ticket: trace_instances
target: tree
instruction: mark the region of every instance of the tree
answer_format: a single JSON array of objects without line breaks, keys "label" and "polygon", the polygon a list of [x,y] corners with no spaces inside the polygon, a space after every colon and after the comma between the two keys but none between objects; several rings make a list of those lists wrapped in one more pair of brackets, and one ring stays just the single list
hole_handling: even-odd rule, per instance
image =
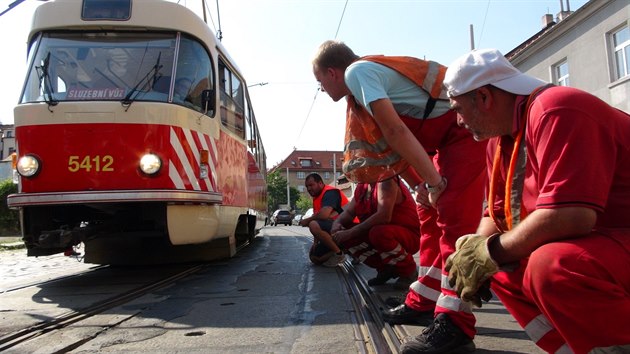
[{"label": "tree", "polygon": [[20,229],[19,216],[19,212],[16,210],[8,208],[6,201],[9,194],[18,193],[17,185],[10,179],[0,182],[0,235],[11,234],[18,234]]},{"label": "tree", "polygon": [[306,212],[308,209],[313,207],[312,197],[305,195],[301,194],[296,202],[296,209],[300,211],[302,213]]},{"label": "tree", "polygon": [[[283,204],[287,204],[287,179],[281,175],[279,170],[272,172],[267,175],[268,210],[269,214],[279,208],[279,205]],[[300,195],[299,191],[294,187],[289,187],[290,200],[289,204],[291,208],[294,208]]]}]

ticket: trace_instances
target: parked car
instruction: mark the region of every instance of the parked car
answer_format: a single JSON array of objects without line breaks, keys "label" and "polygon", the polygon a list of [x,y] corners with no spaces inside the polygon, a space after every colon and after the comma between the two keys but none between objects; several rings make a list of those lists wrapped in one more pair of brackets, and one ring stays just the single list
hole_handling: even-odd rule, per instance
[{"label": "parked car", "polygon": [[274,212],[272,216],[271,224],[272,226],[276,226],[279,224],[283,224],[287,226],[290,226],[292,222],[292,218],[291,213],[287,210],[283,210],[279,209]]},{"label": "parked car", "polygon": [[292,225],[299,225],[299,223],[302,218],[302,214],[298,214],[293,218]]}]

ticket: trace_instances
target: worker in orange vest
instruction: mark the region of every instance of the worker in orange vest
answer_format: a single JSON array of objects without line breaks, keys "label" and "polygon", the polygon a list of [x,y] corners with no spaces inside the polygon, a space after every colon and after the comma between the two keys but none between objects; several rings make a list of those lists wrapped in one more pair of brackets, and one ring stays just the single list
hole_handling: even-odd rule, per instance
[{"label": "worker in orange vest", "polygon": [[[432,332],[427,335],[431,342],[426,344],[427,352],[440,353],[474,349],[475,319],[470,304],[461,300],[453,289],[448,286],[448,275],[443,266],[446,259],[455,249],[456,240],[462,235],[474,232],[481,218],[485,177],[485,142],[476,142],[466,129],[457,125],[456,113],[452,110],[442,83],[447,68],[437,63],[410,57],[372,56],[360,58],[344,43],[337,41],[326,41],[319,48],[313,62],[313,73],[322,88],[335,102],[346,97],[347,107],[343,173],[354,182],[375,182],[400,174],[416,193],[421,229],[419,280],[411,284],[404,303],[383,312],[383,318],[390,323],[421,323],[430,326]],[[446,319],[447,324],[434,324],[438,320]],[[435,330],[440,328],[450,328],[447,332]]]},{"label": "worker in orange vest", "polygon": [[313,197],[313,212],[312,216],[301,219],[299,224],[304,227],[308,226],[314,238],[312,246],[309,252],[309,258],[315,264],[331,267],[335,267],[345,261],[345,256],[343,252],[333,240],[330,232],[333,222],[343,211],[343,207],[348,203],[348,199],[343,192],[337,188],[325,184],[319,174],[315,173],[310,173],[305,180],[305,186],[308,192]]}]

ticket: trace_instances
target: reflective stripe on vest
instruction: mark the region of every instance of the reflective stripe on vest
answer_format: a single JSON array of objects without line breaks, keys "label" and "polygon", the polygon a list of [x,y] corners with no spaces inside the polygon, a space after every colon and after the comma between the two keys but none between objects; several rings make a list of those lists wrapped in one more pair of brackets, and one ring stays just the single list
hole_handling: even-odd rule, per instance
[{"label": "reflective stripe on vest", "polygon": [[386,142],[376,122],[364,108],[356,102],[353,96],[347,96],[348,101],[344,153],[344,161],[342,165],[342,170],[345,176],[353,182],[374,183],[393,177],[406,169],[410,165],[393,151]]},{"label": "reflective stripe on vest", "polygon": [[374,55],[360,58],[359,60],[371,61],[385,66],[393,70],[406,77],[429,94],[432,98],[439,99],[448,99],[443,83],[447,67],[433,61],[427,61],[412,57],[400,56],[392,56]]}]

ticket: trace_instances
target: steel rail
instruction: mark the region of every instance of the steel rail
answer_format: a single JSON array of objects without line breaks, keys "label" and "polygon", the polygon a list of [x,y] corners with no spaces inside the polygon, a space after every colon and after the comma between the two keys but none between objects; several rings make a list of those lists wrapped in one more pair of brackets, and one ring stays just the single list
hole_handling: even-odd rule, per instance
[{"label": "steel rail", "polygon": [[129,302],[154,290],[162,288],[190,275],[206,267],[208,265],[199,264],[171,276],[146,285],[144,285],[77,311],[71,311],[52,320],[28,327],[7,335],[0,338],[0,352],[8,349],[49,332],[62,329],[70,325],[125,303]]},{"label": "steel rail", "polygon": [[60,276],[56,278],[42,281],[37,281],[15,286],[10,288],[0,290],[0,294],[5,294],[19,290],[53,283],[64,280],[70,279],[76,277],[85,276],[85,274],[102,269],[109,267],[109,265],[95,265],[95,266],[85,270],[69,275]]},{"label": "steel rail", "polygon": [[338,269],[338,273],[348,292],[347,295],[355,310],[355,320],[358,327],[354,332],[362,343],[362,350],[366,352],[380,354],[399,353],[400,341],[398,333],[388,323],[384,322],[380,313],[382,302],[378,296],[372,291],[365,280],[354,268],[350,263],[346,261]]}]

